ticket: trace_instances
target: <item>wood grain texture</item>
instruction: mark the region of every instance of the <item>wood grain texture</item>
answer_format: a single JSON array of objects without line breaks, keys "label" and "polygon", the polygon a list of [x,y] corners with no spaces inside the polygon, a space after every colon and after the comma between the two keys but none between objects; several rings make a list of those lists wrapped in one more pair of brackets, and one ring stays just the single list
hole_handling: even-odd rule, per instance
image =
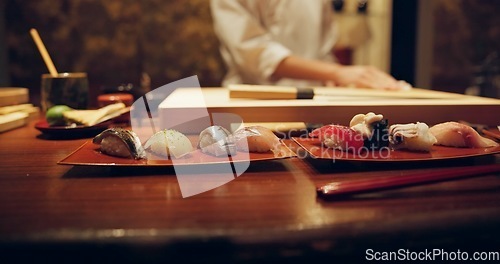
[{"label": "wood grain texture", "polygon": [[[124,250],[132,247],[143,248],[146,241],[156,257],[171,254],[175,257],[185,256],[173,249],[195,246],[211,250],[223,240],[231,261],[272,259],[286,257],[319,257],[355,255],[362,258],[365,249],[371,247],[396,250],[402,247],[417,249],[432,247],[488,248],[498,244],[500,213],[500,179],[496,175],[357,196],[345,201],[329,202],[317,198],[315,188],[334,180],[346,181],[408,174],[416,172],[430,172],[438,168],[495,163],[495,156],[450,161],[386,164],[368,164],[296,158],[269,162],[256,162],[240,177],[218,188],[186,199],[182,199],[173,168],[128,168],[64,166],[55,164],[89,139],[57,140],[44,139],[31,124],[0,135],[0,245],[14,253],[51,245],[88,249],[85,245],[102,244],[127,245]],[[216,250],[206,253],[213,257],[221,253]],[[285,142],[293,148],[298,147],[291,141]],[[299,157],[303,157],[304,151],[297,150]]]}]

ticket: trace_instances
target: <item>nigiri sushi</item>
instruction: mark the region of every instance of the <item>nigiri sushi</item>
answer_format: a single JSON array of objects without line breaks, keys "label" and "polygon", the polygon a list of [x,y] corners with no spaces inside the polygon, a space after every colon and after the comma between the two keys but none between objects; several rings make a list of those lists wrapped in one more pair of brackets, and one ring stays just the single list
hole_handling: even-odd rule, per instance
[{"label": "nigiri sushi", "polygon": [[430,128],[430,132],[435,136],[437,140],[437,144],[445,146],[458,147],[479,148],[497,147],[499,144],[494,141],[481,136],[471,127],[467,125],[455,122],[446,122],[435,125]]},{"label": "nigiri sushi", "polygon": [[350,122],[350,127],[355,130],[362,134],[364,140],[364,144],[366,148],[373,149],[378,149],[389,146],[388,123],[387,119],[383,119],[383,115],[370,112],[366,114],[358,114],[353,117]]},{"label": "nigiri sushi", "polygon": [[429,127],[426,123],[416,122],[418,123],[403,124],[399,124],[391,125],[389,129],[389,140],[392,145],[394,149],[406,149],[410,150],[417,151],[429,152],[437,140],[429,131]]},{"label": "nigiri sushi", "polygon": [[155,133],[150,139],[148,139],[144,146],[145,149],[150,151],[158,155],[166,157],[170,156],[175,158],[179,158],[193,151],[193,147],[190,140],[183,134],[175,130],[171,129],[165,129]]},{"label": "nigiri sushi", "polygon": [[316,129],[309,133],[309,137],[318,137],[326,147],[335,149],[339,149],[345,151],[349,151],[358,152],[362,149],[364,145],[364,141],[363,137],[361,133],[349,127],[338,125],[327,125]]},{"label": "nigiri sushi", "polygon": [[199,136],[199,141],[198,145],[202,152],[217,156],[221,156],[236,155],[236,147],[234,139],[232,135],[228,130],[223,127],[219,126],[210,126],[202,131]]},{"label": "nigiri sushi", "polygon": [[375,114],[372,112],[370,112],[366,114],[358,114],[353,117],[350,122],[349,126],[353,129],[359,132],[363,135],[364,138],[369,138],[372,136],[373,130],[373,125],[378,122],[382,120],[383,120],[383,115],[379,114]]},{"label": "nigiri sushi", "polygon": [[279,139],[270,129],[260,126],[250,126],[248,127],[244,127],[235,131],[233,135],[236,143],[237,149],[242,151],[257,152],[266,152],[271,151],[276,154],[279,154],[281,151],[281,143]]},{"label": "nigiri sushi", "polygon": [[137,135],[132,131],[124,129],[118,128],[110,128],[102,132],[93,138],[93,144],[100,144],[100,149],[103,153],[108,155],[121,157],[138,159],[142,159],[146,158],[145,152]]}]

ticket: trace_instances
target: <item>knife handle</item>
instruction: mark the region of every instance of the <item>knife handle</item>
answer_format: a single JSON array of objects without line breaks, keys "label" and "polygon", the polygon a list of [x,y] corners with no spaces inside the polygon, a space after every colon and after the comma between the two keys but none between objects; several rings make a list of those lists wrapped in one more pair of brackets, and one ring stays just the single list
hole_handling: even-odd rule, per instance
[{"label": "knife handle", "polygon": [[311,88],[299,88],[287,86],[256,85],[234,84],[229,86],[229,97],[232,98],[262,99],[272,100],[281,99],[312,99],[314,96],[314,90]]}]

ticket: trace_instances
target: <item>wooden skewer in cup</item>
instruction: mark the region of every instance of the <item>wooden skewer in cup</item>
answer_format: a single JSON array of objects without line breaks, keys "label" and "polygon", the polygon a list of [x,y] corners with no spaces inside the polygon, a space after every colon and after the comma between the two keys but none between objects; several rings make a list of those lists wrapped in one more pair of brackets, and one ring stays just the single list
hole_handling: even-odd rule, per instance
[{"label": "wooden skewer in cup", "polygon": [[52,77],[57,77],[58,73],[54,65],[52,60],[49,55],[49,54],[38,33],[36,29],[32,28],[30,31],[30,33],[47,67]]},{"label": "wooden skewer in cup", "polygon": [[42,74],[41,91],[41,101],[42,111],[46,111],[54,105],[66,105],[74,109],[86,109],[88,106],[88,85],[87,74],[83,72],[77,73],[69,73],[59,74],[56,69],[52,60],[36,29],[31,29],[30,33],[50,73],[51,74]]}]

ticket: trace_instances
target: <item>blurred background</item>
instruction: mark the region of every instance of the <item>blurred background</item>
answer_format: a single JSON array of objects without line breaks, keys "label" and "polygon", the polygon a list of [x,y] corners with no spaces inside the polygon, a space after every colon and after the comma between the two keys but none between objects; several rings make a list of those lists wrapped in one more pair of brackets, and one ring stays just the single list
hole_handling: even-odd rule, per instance
[{"label": "blurred background", "polygon": [[[79,71],[88,72],[91,89],[96,94],[124,85],[136,87],[147,85],[154,88],[191,75],[198,75],[202,87],[219,86],[225,71],[218,49],[218,43],[212,27],[208,0],[143,0],[1,0],[0,5],[0,86],[28,87],[33,104],[39,104],[40,75],[47,70],[29,34],[29,28],[37,28],[59,72]],[[397,78],[405,80],[417,87],[461,93],[472,93],[498,98],[499,80],[499,68],[498,49],[500,45],[500,2],[496,0],[354,0],[338,1],[334,0],[332,4],[342,25],[343,41],[336,51],[341,62],[347,64],[372,64],[392,74]],[[143,81],[146,76],[150,83]]]}]

